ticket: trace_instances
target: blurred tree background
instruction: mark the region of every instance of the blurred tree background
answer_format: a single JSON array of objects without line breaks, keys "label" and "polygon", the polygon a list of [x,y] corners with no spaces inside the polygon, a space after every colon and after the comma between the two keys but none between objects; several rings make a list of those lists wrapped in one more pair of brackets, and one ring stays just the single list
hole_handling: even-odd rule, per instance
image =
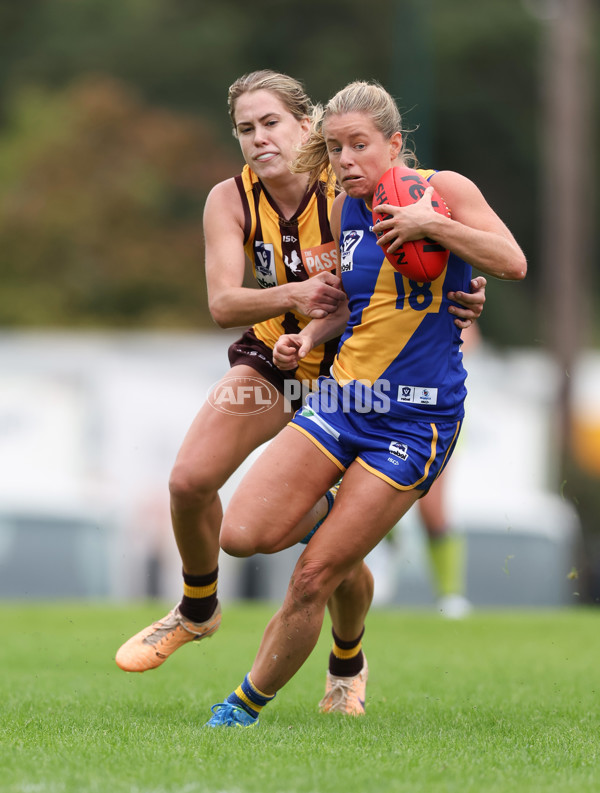
[{"label": "blurred tree background", "polygon": [[[530,275],[523,285],[490,284],[488,305],[481,323],[486,337],[502,345],[537,345],[542,337],[538,311],[542,275],[540,233],[540,39],[545,22],[529,10],[535,0],[488,0],[484,14],[477,0],[382,0],[374,9],[357,0],[306,0],[302,2],[221,0],[219,4],[189,0],[0,0],[0,273],[0,325],[11,327],[60,326],[163,328],[199,328],[213,324],[207,312],[202,260],[201,215],[206,193],[215,182],[239,171],[242,159],[231,133],[226,106],[227,87],[238,75],[257,68],[272,67],[300,77],[315,100],[324,101],[351,78],[378,79],[396,95],[423,164],[458,170],[473,178],[512,229],[530,259]],[[509,316],[506,299],[493,300],[497,291],[511,290]]]},{"label": "blurred tree background", "polygon": [[[560,325],[549,299],[558,289],[555,273],[572,270],[574,262],[557,260],[550,271],[545,210],[555,199],[549,192],[547,93],[553,82],[547,48],[549,26],[560,6],[584,3],[588,14],[590,95],[585,175],[581,178],[591,229],[579,268],[574,270],[581,299],[581,347],[597,347],[600,337],[599,232],[591,214],[597,206],[599,132],[597,90],[600,67],[599,7],[596,0],[389,0],[366,4],[363,0],[219,0],[0,0],[0,326],[6,329],[49,328],[202,329],[213,325],[207,309],[201,219],[205,197],[213,184],[240,171],[242,159],[227,116],[226,97],[229,84],[244,72],[270,67],[301,78],[315,101],[324,101],[347,82],[357,78],[379,80],[396,96],[422,165],[459,170],[474,180],[519,240],[529,259],[529,275],[522,284],[491,281],[481,326],[487,341],[500,347],[552,348],[552,325]],[[575,485],[570,495],[598,526],[598,472],[589,474],[567,459],[563,469]],[[569,151],[557,150],[550,155],[562,161]]]}]

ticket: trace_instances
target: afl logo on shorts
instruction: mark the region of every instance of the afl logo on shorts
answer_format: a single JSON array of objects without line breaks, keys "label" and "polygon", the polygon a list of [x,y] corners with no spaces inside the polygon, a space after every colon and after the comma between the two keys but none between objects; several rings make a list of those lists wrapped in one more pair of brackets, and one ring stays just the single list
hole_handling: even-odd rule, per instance
[{"label": "afl logo on shorts", "polygon": [[393,441],[389,445],[389,452],[393,455],[403,460],[408,460],[408,448],[406,444],[401,442]]}]

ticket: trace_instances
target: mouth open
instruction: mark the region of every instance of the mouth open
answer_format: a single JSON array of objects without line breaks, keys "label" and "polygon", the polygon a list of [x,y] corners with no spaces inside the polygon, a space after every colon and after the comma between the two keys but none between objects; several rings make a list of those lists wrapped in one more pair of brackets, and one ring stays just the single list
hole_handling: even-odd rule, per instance
[{"label": "mouth open", "polygon": [[254,158],[258,162],[267,162],[271,160],[278,155],[277,154],[276,152],[264,152]]}]

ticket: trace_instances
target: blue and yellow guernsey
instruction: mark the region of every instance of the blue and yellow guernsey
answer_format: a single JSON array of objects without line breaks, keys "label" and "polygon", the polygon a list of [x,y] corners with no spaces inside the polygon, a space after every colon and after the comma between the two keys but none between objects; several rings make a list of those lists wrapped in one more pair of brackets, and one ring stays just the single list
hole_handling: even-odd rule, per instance
[{"label": "blue and yellow guernsey", "polygon": [[[447,292],[459,290],[469,292],[472,267],[451,253],[446,270],[432,283],[419,283],[409,280],[396,271],[385,257],[372,230],[372,213],[363,200],[346,198],[342,209],[340,246],[341,256],[340,268],[343,284],[349,299],[350,319],[342,338],[331,372],[338,383],[356,392],[356,380],[371,383],[375,394],[387,396],[390,414],[414,421],[453,421],[463,418],[466,374],[462,361],[460,330],[454,324],[454,318],[448,311]],[[426,178],[435,172],[421,172]]]},{"label": "blue and yellow guernsey", "polygon": [[[329,223],[331,208],[335,195],[333,186],[325,186],[325,172],[320,183],[308,191],[292,218],[284,218],[254,172],[246,165],[236,181],[244,210],[244,249],[252,265],[255,279],[260,287],[267,288],[290,282],[301,281],[325,271],[337,272],[337,248],[331,232]],[[256,324],[252,327],[258,338],[272,349],[282,333],[299,333],[311,319],[293,310],[277,317]],[[328,373],[337,347],[338,338],[317,347],[302,361],[297,376],[311,380]]]}]

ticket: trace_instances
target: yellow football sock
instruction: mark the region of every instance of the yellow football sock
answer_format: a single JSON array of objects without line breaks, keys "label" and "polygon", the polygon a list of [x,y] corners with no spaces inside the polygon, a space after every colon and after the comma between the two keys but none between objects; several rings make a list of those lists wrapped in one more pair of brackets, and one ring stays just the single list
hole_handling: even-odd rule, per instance
[{"label": "yellow football sock", "polygon": [[438,596],[444,596],[454,594],[463,595],[465,590],[465,577],[466,545],[464,535],[455,533],[446,533],[429,538],[429,550]]}]

